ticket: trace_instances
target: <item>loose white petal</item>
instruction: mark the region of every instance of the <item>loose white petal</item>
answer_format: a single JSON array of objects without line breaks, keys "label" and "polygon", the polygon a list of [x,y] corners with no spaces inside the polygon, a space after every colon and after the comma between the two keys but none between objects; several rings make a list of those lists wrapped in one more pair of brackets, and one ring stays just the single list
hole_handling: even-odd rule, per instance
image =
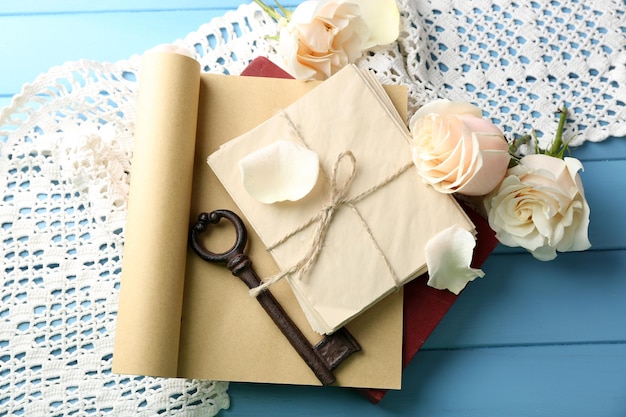
[{"label": "loose white petal", "polygon": [[309,193],[316,184],[319,172],[319,159],[316,153],[299,144],[283,140],[280,140],[272,144],[259,149],[240,160],[239,164],[244,187],[248,193],[259,201],[268,204],[287,200],[294,201],[301,199]]},{"label": "loose white petal", "polygon": [[455,294],[459,294],[469,282],[478,277],[484,277],[484,271],[470,267],[475,242],[474,235],[460,226],[454,225],[440,232],[428,241],[425,248],[426,262],[429,274],[428,286],[439,289],[447,289]]}]

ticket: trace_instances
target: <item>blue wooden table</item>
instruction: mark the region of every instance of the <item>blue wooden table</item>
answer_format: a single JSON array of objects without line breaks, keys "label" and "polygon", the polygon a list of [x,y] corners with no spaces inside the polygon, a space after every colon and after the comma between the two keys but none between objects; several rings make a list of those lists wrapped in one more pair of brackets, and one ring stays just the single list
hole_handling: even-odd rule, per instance
[{"label": "blue wooden table", "polygon": [[[223,416],[280,415],[443,416],[626,416],[626,220],[626,138],[611,138],[601,143],[584,145],[573,153],[584,162],[583,178],[591,211],[590,239],[594,247],[587,252],[560,254],[556,261],[544,263],[523,252],[499,247],[482,268],[488,275],[468,287],[405,372],[402,391],[391,392],[378,406],[371,405],[355,392],[347,389],[233,383],[230,387],[231,409],[222,412]],[[91,1],[68,0],[64,2],[28,0],[0,3],[0,106],[8,105],[23,83],[32,81],[38,74],[66,61],[84,58],[102,61],[116,61],[144,51],[152,46],[178,39],[244,1],[237,0]]]}]

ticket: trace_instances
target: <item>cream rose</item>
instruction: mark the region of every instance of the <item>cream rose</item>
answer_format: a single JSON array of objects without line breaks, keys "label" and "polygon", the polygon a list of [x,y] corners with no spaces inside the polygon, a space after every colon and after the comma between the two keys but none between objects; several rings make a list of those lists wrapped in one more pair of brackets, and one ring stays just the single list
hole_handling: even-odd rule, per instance
[{"label": "cream rose", "polygon": [[490,225],[500,242],[508,246],[526,248],[538,260],[552,260],[557,256],[556,252],[577,251],[587,250],[591,245],[588,239],[589,207],[585,198],[582,183],[578,173],[582,168],[582,164],[576,158],[567,158],[561,159],[541,154],[524,156],[518,165],[508,170],[507,175],[498,188],[484,199]]},{"label": "cream rose", "polygon": [[411,119],[409,126],[412,133],[411,147],[415,164],[421,177],[439,191],[445,193],[457,193],[474,196],[485,195],[495,188],[502,179],[507,170],[510,158],[508,151],[508,144],[499,128],[487,120],[482,118],[480,109],[468,103],[440,100],[436,100],[421,107]]},{"label": "cream rose", "polygon": [[314,0],[301,3],[293,12],[287,22],[284,18],[280,24],[278,51],[288,72],[298,79],[311,79],[324,80],[346,65],[352,63],[362,55],[362,51],[373,46],[391,42],[397,38],[399,29],[399,14],[395,0]]}]

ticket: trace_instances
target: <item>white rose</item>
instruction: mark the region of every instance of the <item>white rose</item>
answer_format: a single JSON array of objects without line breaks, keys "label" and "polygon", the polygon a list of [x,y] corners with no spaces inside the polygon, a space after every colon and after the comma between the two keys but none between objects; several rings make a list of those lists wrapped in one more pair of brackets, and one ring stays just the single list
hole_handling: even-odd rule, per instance
[{"label": "white rose", "polygon": [[480,109],[468,103],[436,100],[421,107],[411,119],[409,126],[412,133],[411,147],[415,164],[421,177],[439,191],[445,193],[457,193],[475,196],[487,194],[497,186],[506,172],[510,159],[508,144],[499,128],[488,120],[482,118]]},{"label": "white rose", "polygon": [[286,69],[297,79],[311,79],[324,80],[348,64],[352,63],[361,56],[364,49],[377,45],[391,42],[397,38],[399,27],[399,14],[395,0],[314,0],[301,3],[293,12],[288,23],[281,22],[278,51],[283,59]]},{"label": "white rose", "polygon": [[556,252],[577,251],[587,250],[591,245],[588,239],[589,207],[585,198],[582,183],[578,171],[582,169],[582,164],[576,158],[567,158],[561,159],[541,154],[524,156],[518,165],[508,170],[507,175],[499,187],[483,200],[488,213],[489,224],[502,244],[514,247],[520,246],[528,250],[539,260],[553,260],[556,256]]}]

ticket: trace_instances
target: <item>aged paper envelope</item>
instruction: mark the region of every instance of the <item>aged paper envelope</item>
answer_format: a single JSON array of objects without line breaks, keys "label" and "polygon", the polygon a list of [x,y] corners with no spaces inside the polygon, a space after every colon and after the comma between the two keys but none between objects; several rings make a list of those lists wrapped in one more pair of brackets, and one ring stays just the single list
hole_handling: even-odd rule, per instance
[{"label": "aged paper envelope", "polygon": [[[140,90],[144,107],[138,109],[137,122],[151,128],[137,126],[136,143],[144,142],[136,150],[148,149],[159,153],[159,157],[134,155],[148,162],[140,165],[143,175],[133,167],[133,178],[144,178],[141,182],[131,180],[131,202],[136,208],[127,218],[127,225],[136,231],[126,237],[114,358],[114,372],[146,375],[234,381],[319,385],[318,381],[242,283],[222,266],[203,262],[178,238],[172,240],[172,230],[185,233],[200,212],[226,208],[242,214],[206,163],[206,157],[228,141],[250,130],[319,85],[315,83],[290,80],[199,74],[199,67],[195,61],[171,54],[157,54],[143,60]],[[336,369],[337,385],[368,388],[373,387],[397,389],[401,387],[402,341],[402,291],[388,297],[351,323],[348,328],[362,346],[362,351],[353,355]],[[313,344],[321,338],[312,331],[288,283],[282,282],[271,288],[272,292]],[[268,276],[280,270],[250,225],[246,222],[249,232],[248,253],[260,275]],[[226,225],[207,236],[206,247],[216,252],[228,249],[234,241],[234,232]],[[406,88],[391,86],[388,90],[398,109],[406,109]],[[186,162],[193,160],[193,174],[185,182],[181,170]],[[192,85],[190,93],[182,94],[176,89],[191,88],[180,84],[182,80]],[[196,147],[180,146],[190,140]],[[184,221],[180,221],[177,213],[182,210]],[[171,176],[177,176],[176,181],[165,181]],[[167,169],[163,164],[162,158],[170,163]],[[194,92],[193,79],[198,80]]]},{"label": "aged paper envelope", "polygon": [[[343,202],[336,205],[314,265],[301,275],[293,274],[287,278],[314,330],[320,333],[331,333],[411,279],[425,272],[424,246],[431,237],[454,224],[473,232],[473,224],[451,196],[439,193],[419,180],[412,162],[407,129],[378,82],[370,73],[348,66],[281,112],[257,127],[224,145],[207,159],[209,164],[261,238],[282,270],[290,268],[309,254],[319,228],[311,221],[327,210],[344,179],[338,174],[336,189],[331,193],[329,183],[338,156],[349,150],[354,156],[354,176]],[[245,156],[278,140],[288,140],[303,144],[318,154],[323,175],[314,191],[300,201],[265,204],[258,201],[243,189],[238,163]]]}]

